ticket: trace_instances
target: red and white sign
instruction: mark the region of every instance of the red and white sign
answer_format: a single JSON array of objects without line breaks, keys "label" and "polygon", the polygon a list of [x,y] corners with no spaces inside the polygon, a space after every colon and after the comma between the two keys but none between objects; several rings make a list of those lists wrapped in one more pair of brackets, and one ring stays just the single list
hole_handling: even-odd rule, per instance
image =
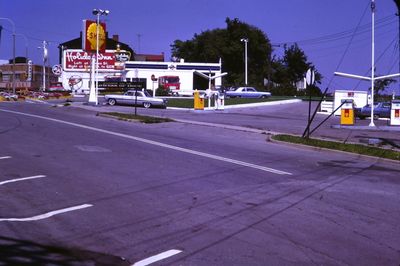
[{"label": "red and white sign", "polygon": [[[64,50],[64,70],[86,71],[90,71],[91,65],[91,57],[94,56],[95,58],[95,53],[86,52],[82,50]],[[99,59],[98,57],[99,65],[99,70],[114,70],[116,61],[114,52],[105,52],[103,53],[99,53]]]}]

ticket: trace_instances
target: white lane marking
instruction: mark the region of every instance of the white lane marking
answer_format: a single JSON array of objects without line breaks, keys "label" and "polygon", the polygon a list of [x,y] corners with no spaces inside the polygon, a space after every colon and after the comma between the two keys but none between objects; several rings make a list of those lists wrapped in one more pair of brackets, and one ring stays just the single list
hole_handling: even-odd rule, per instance
[{"label": "white lane marking", "polygon": [[238,165],[256,169],[264,171],[281,175],[292,175],[292,173],[271,168],[254,164],[241,161],[220,156],[188,149],[163,143],[129,135],[124,134],[110,131],[80,124],[47,117],[14,111],[2,109],[0,111],[32,117],[38,118],[51,121],[69,125],[99,132],[121,137],[126,138],[145,143],[186,153],[187,153],[208,158],[226,162]]},{"label": "white lane marking", "polygon": [[14,221],[21,222],[32,221],[36,221],[44,219],[60,214],[86,208],[94,206],[90,204],[84,204],[82,205],[76,206],[62,209],[53,211],[43,214],[31,217],[23,218],[2,218],[1,217],[0,222],[5,221]]},{"label": "white lane marking", "polygon": [[21,178],[13,179],[2,181],[0,182],[0,186],[8,183],[17,182],[26,180],[35,179],[39,178],[46,177],[45,175],[36,175],[38,176],[33,176]]},{"label": "white lane marking", "polygon": [[172,249],[151,257],[145,259],[135,263],[131,266],[145,266],[150,264],[167,258],[178,254],[182,252],[183,251],[179,250]]},{"label": "white lane marking", "polygon": [[13,157],[9,156],[2,156],[4,157],[0,157],[0,160],[5,159],[9,159]]}]

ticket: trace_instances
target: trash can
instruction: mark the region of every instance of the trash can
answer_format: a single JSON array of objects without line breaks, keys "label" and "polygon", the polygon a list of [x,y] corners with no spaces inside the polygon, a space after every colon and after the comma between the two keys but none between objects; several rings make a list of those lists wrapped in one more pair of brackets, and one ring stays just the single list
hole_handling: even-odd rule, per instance
[{"label": "trash can", "polygon": [[352,99],[343,99],[342,102],[343,104],[341,108],[341,113],[340,124],[343,125],[354,125],[355,119],[354,108]]},{"label": "trash can", "polygon": [[199,91],[195,90],[194,95],[194,109],[197,110],[204,110],[204,98],[200,96],[200,95]]},{"label": "trash can", "polygon": [[392,100],[391,105],[390,125],[400,125],[400,100]]}]

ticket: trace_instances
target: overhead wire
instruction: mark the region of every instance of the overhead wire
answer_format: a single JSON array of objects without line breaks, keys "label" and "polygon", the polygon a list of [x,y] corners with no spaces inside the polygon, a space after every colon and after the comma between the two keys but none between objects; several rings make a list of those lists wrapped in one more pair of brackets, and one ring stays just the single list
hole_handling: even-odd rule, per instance
[{"label": "overhead wire", "polygon": [[[340,59],[336,67],[335,71],[337,71],[343,62],[344,59],[354,38],[357,31],[365,15],[367,10],[368,10],[369,4],[368,2],[368,4],[364,10],[363,14],[360,19],[355,29],[354,30],[352,35],[347,45],[345,50]],[[331,83],[335,76],[333,75],[332,75],[328,83],[327,88],[329,88],[331,84]]]},{"label": "overhead wire", "polygon": [[[360,21],[356,28],[351,29],[340,32],[322,36],[314,38],[307,39],[294,41],[289,41],[285,42],[277,43],[277,45],[284,45],[297,44],[302,46],[309,45],[313,45],[346,39],[354,35],[360,35],[371,31],[369,24],[360,25],[361,23]],[[394,21],[394,16],[388,16],[381,19],[376,22],[376,27],[377,29],[385,27],[391,25]],[[369,3],[364,11],[363,18],[365,15],[365,13],[369,6]]]}]

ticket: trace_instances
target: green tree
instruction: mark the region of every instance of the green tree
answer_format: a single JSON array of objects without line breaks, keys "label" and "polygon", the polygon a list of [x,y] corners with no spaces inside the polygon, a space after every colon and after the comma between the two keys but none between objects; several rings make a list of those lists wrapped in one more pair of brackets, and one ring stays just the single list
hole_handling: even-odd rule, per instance
[{"label": "green tree", "polygon": [[[285,50],[284,54],[282,58],[274,58],[272,63],[272,81],[275,85],[272,91],[274,95],[302,95],[306,94],[306,91],[300,91],[298,92],[295,86],[296,82],[303,80],[307,70],[311,68],[315,71],[315,80],[316,84],[321,84],[322,75],[318,72],[313,64],[309,62],[303,50],[300,49],[297,44],[295,44],[289,47],[285,46]],[[311,92],[313,96],[317,96],[321,94],[320,89],[315,85],[311,87]]]},{"label": "green tree", "polygon": [[240,21],[236,18],[232,20],[228,18],[225,21],[227,25],[226,29],[220,29],[208,30],[199,34],[195,34],[193,38],[187,41],[175,40],[171,47],[173,57],[183,58],[187,61],[192,62],[218,62],[221,57],[222,61],[222,67],[224,72],[228,72],[228,75],[224,77],[224,84],[229,86],[232,85],[243,85],[244,81],[244,44],[240,41],[243,37],[249,39],[248,46],[248,79],[249,85],[253,85],[259,88],[263,88],[263,80],[267,73],[271,51],[271,47],[270,42],[266,35],[260,29]]},{"label": "green tree", "polygon": [[[374,90],[375,96],[378,96],[385,91],[386,87],[387,88],[393,83],[398,82],[394,79],[382,79],[378,80],[375,80],[374,85]],[[371,90],[371,87],[368,89]]]}]

